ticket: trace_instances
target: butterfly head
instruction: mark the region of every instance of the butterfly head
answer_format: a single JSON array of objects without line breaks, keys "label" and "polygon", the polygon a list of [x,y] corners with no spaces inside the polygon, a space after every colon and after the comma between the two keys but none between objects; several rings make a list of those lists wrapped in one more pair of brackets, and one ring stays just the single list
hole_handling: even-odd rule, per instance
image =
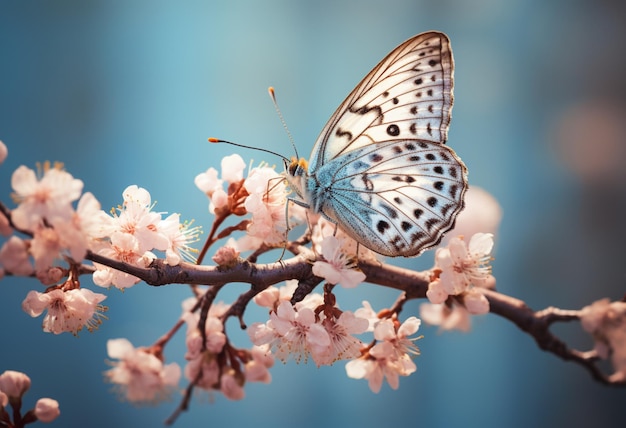
[{"label": "butterfly head", "polygon": [[287,164],[286,167],[287,171],[290,176],[296,177],[305,175],[308,169],[308,163],[306,159],[300,158],[292,157],[288,166]]},{"label": "butterfly head", "polygon": [[284,160],[286,172],[286,178],[290,185],[300,197],[303,197],[303,180],[306,178],[308,169],[308,163],[306,159],[300,158],[292,157],[290,161]]}]

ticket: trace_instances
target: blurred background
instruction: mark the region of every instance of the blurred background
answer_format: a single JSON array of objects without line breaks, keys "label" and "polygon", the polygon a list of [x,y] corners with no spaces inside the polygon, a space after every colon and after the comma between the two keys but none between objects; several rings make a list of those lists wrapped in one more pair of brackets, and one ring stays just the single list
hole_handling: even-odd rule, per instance
[{"label": "blurred background", "polygon": [[[205,196],[193,186],[194,177],[236,150],[206,143],[210,135],[291,155],[291,147],[267,94],[267,86],[275,86],[281,109],[301,153],[307,154],[327,119],[352,88],[391,49],[414,34],[433,29],[449,34],[456,58],[455,99],[449,143],[469,167],[471,184],[485,188],[497,198],[505,214],[497,237],[494,268],[499,290],[524,300],[535,310],[551,306],[577,309],[603,297],[620,300],[626,290],[626,225],[626,84],[626,3],[618,1],[463,0],[241,1],[158,1],[118,2],[98,1],[6,2],[0,3],[0,138],[9,148],[9,157],[0,168],[0,199],[10,203],[10,174],[21,164],[34,168],[37,161],[58,160],[93,193],[107,210],[121,202],[121,192],[132,183],[149,189],[159,211],[176,212],[209,230],[211,220]],[[597,385],[583,369],[538,350],[533,340],[499,317],[488,315],[474,319],[472,333],[439,333],[436,328],[424,327],[417,373],[401,380],[397,392],[385,385],[378,395],[371,393],[366,382],[346,378],[343,362],[330,367],[276,363],[272,385],[248,384],[245,401],[231,402],[219,395],[198,394],[175,426],[362,426],[490,427],[625,426],[626,390]],[[104,380],[107,338],[127,337],[137,346],[150,344],[174,324],[189,290],[180,284],[156,289],[141,283],[123,292],[107,290],[108,320],[94,333],[55,336],[41,332],[41,319],[30,318],[19,306],[35,282],[6,277],[0,284],[0,370],[22,370],[31,376],[32,386],[24,401],[27,408],[44,395],[59,400],[62,414],[52,427],[159,426],[178,404],[178,398],[157,407],[138,407],[119,401]],[[397,293],[364,285],[339,293],[343,309],[356,309],[366,297],[378,310],[394,302]],[[577,324],[555,329],[584,350],[593,345]],[[183,336],[166,348],[167,360],[184,364]],[[433,264],[431,251],[420,258],[396,261],[404,266],[422,270]],[[246,160],[279,162],[257,152],[237,150]],[[234,284],[220,297],[231,302],[246,286]],[[411,302],[403,315],[418,314],[419,302]],[[263,320],[262,312],[250,312],[247,323]],[[248,347],[245,334],[237,344]]]}]

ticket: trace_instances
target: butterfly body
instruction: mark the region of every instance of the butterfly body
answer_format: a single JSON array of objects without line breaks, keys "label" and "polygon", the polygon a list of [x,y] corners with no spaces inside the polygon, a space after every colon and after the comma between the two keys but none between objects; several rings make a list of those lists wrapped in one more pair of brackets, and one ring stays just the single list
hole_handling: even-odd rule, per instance
[{"label": "butterfly body", "polygon": [[350,94],[333,115],[318,138],[309,161],[297,160],[287,167],[287,178],[304,202],[314,211],[323,215],[364,246],[380,254],[391,256],[414,256],[439,243],[444,233],[453,227],[456,216],[463,207],[463,198],[467,185],[467,170],[454,151],[445,145],[453,98],[453,61],[448,39],[443,33],[430,32],[418,35],[400,45],[376,66]]}]

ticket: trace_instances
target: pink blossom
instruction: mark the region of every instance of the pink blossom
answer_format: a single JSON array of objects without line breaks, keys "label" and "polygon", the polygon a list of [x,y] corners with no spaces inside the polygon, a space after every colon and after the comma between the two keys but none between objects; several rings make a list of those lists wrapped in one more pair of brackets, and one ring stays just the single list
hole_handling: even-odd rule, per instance
[{"label": "pink blossom", "polygon": [[234,369],[229,369],[222,374],[220,381],[220,389],[225,397],[231,400],[242,400],[245,396],[245,392],[243,386],[245,379],[241,375],[236,373]]},{"label": "pink blossom", "polygon": [[101,239],[109,236],[117,228],[113,218],[101,209],[101,204],[92,193],[86,192],[81,197],[77,205],[76,212],[72,221],[76,224],[79,224],[81,229],[85,234],[88,239],[91,249],[97,249],[95,243]]},{"label": "pink blossom", "polygon": [[233,266],[239,259],[240,252],[234,248],[230,246],[226,245],[219,248],[216,252],[212,259],[218,266]]},{"label": "pink blossom", "polygon": [[31,380],[27,375],[21,372],[10,370],[5,370],[0,376],[0,391],[1,391],[11,398],[19,398],[31,387]]},{"label": "pink blossom", "polygon": [[211,167],[207,171],[199,174],[195,177],[194,182],[199,189],[210,197],[217,189],[221,189],[222,187],[223,180],[218,178],[218,172],[215,168]]},{"label": "pink blossom", "polygon": [[[144,268],[148,266],[155,257],[151,252],[142,252],[140,249],[139,241],[135,236],[128,233],[118,232],[114,232],[111,237],[111,241],[110,245],[99,250],[98,254],[106,257]],[[130,287],[139,282],[140,279],[132,275],[111,268],[107,266],[93,263],[97,270],[93,275],[94,284],[105,287],[112,285],[118,288],[125,288]]]},{"label": "pink blossom", "polygon": [[440,279],[436,279],[436,280],[429,283],[427,293],[426,291],[426,296],[431,303],[436,304],[440,304],[445,302],[448,297],[448,293],[444,289],[443,285]]},{"label": "pink blossom", "polygon": [[473,289],[463,294],[463,302],[469,313],[475,315],[480,315],[485,314],[489,312],[490,308],[489,302],[483,293],[475,289]]},{"label": "pink blossom", "polygon": [[368,326],[366,331],[373,332],[375,326],[380,320],[376,312],[368,301],[363,301],[362,304],[363,306],[355,311],[355,316],[361,318],[368,320]]},{"label": "pink blossom", "polygon": [[298,280],[288,280],[284,285],[278,288],[273,286],[267,288],[256,295],[253,300],[257,305],[273,309],[281,301],[290,301],[298,285]]},{"label": "pink blossom", "polygon": [[247,212],[252,213],[252,220],[247,229],[248,235],[258,238],[267,244],[276,245],[285,241],[287,224],[286,215],[287,193],[283,178],[273,168],[265,167],[259,167],[252,170],[244,182],[244,186],[249,194],[244,203]]},{"label": "pink blossom", "polygon": [[58,401],[50,398],[42,398],[37,401],[34,409],[34,413],[38,420],[42,422],[47,423],[54,421],[60,414],[59,405]]},{"label": "pink blossom", "polygon": [[214,214],[216,208],[220,208],[226,206],[228,202],[228,196],[223,187],[223,180],[218,178],[218,171],[211,167],[207,171],[196,176],[194,182],[198,188],[202,191],[209,197],[210,201],[209,209],[210,213]]},{"label": "pink blossom", "polygon": [[383,380],[386,379],[391,388],[395,390],[399,387],[399,376],[408,376],[416,370],[415,365],[407,355],[396,358],[394,347],[390,342],[382,342],[377,344],[370,350],[369,357],[356,359],[351,361],[346,364],[346,370],[348,377],[359,379],[367,379],[369,387],[374,393],[378,393],[381,389]]},{"label": "pink blossom", "polygon": [[399,326],[391,319],[381,319],[374,327],[374,336],[377,342],[363,357],[350,361],[346,366],[347,375],[352,378],[361,379],[368,379],[370,389],[376,393],[380,391],[384,379],[386,379],[392,389],[397,389],[399,385],[399,376],[407,376],[416,371],[416,367],[412,360],[410,355],[419,355],[419,350],[413,342],[421,337],[408,338],[419,330],[420,320],[415,317],[411,317]]},{"label": "pink blossom", "polygon": [[440,277],[443,289],[447,294],[452,295],[460,294],[468,289],[471,284],[478,286],[485,286],[488,282],[491,275],[491,268],[488,263],[491,260],[490,253],[493,247],[493,234],[477,233],[470,239],[469,246],[466,246],[465,241],[460,238],[452,238],[449,243],[447,248],[439,248],[436,253],[436,263],[442,270]]},{"label": "pink blossom", "polygon": [[1,141],[0,142],[0,165],[4,162],[8,155],[8,150],[6,145]]},{"label": "pink blossom", "polygon": [[265,324],[254,324],[249,330],[250,338],[255,345],[271,344],[276,350],[276,357],[285,362],[291,354],[298,363],[304,358],[306,360],[310,354],[320,353],[326,350],[331,344],[330,337],[326,329],[321,324],[316,323],[314,311],[309,308],[303,307],[296,311],[289,301],[282,301],[278,306],[276,311],[270,312],[270,320]]},{"label": "pink blossom", "polygon": [[120,360],[112,363],[113,368],[104,373],[106,378],[117,386],[119,392],[126,399],[134,403],[155,403],[168,398],[176,390],[181,374],[181,368],[175,363],[164,365],[162,360],[153,354],[142,348],[135,348],[126,338],[108,340],[107,345],[107,350],[109,357]]},{"label": "pink blossom", "polygon": [[[216,317],[209,316],[206,321],[205,325],[206,337],[205,350],[214,354],[221,352],[226,342],[226,336],[223,332],[223,323]],[[187,360],[191,360],[200,356],[203,351],[203,341],[201,333],[197,326],[197,322],[193,323],[187,322],[188,327],[186,339],[187,351],[185,357]]]},{"label": "pink blossom", "polygon": [[26,242],[16,236],[13,236],[4,243],[0,249],[0,263],[4,268],[7,271],[17,276],[26,276],[30,275],[35,271],[29,259],[28,246]]},{"label": "pink blossom", "polygon": [[192,223],[180,223],[180,214],[172,214],[165,219],[160,221],[157,228],[167,237],[168,243],[168,247],[166,250],[166,263],[172,266],[176,266],[184,259],[192,262],[196,260],[193,255],[196,251],[190,245],[199,239],[200,227],[190,227]]},{"label": "pink blossom", "polygon": [[237,183],[243,179],[243,172],[246,166],[246,165],[241,156],[237,154],[234,154],[229,156],[224,157],[221,162],[222,178],[225,181],[229,183]]},{"label": "pink blossom", "polygon": [[312,226],[312,236],[313,250],[318,254],[323,254],[323,249],[322,244],[328,236],[333,236],[338,239],[341,252],[346,255],[346,258],[355,259],[371,262],[375,262],[380,260],[381,256],[361,245],[355,240],[347,235],[344,231],[335,224],[327,220],[320,215],[315,215],[309,213],[307,217]]},{"label": "pink blossom", "polygon": [[346,255],[342,252],[339,240],[333,236],[328,236],[321,242],[322,252],[325,261],[318,260],[313,265],[312,271],[316,276],[321,277],[331,284],[340,284],[346,288],[354,288],[366,279],[366,275],[357,269],[355,262],[347,258]]},{"label": "pink blossom", "polygon": [[41,272],[47,269],[53,265],[54,260],[61,258],[60,252],[62,248],[61,238],[56,230],[52,228],[43,226],[37,226],[34,232],[33,241],[32,239],[30,251],[35,261],[35,268],[37,272]]},{"label": "pink blossom", "polygon": [[432,325],[438,325],[441,330],[458,330],[466,332],[470,330],[471,326],[471,319],[469,311],[463,305],[455,304],[451,307],[445,304],[439,304],[423,303],[420,307],[420,316],[423,320],[425,322]]},{"label": "pink blossom", "polygon": [[150,195],[148,191],[135,185],[131,185],[126,188],[123,193],[123,206],[116,220],[118,224],[118,230],[129,234],[135,236],[141,253],[154,249],[165,251],[169,246],[169,241],[167,237],[158,227],[161,220],[161,214],[150,210],[153,208]]},{"label": "pink blossom", "polygon": [[330,340],[330,345],[317,350],[317,352],[311,354],[317,366],[326,365],[330,365],[339,360],[356,358],[360,356],[363,343],[353,335],[362,333],[366,331],[369,323],[367,319],[357,317],[352,313],[348,311],[343,311],[337,320],[327,318],[322,321],[322,324],[328,333]]},{"label": "pink blossom", "polygon": [[421,320],[413,316],[406,319],[397,329],[393,321],[389,319],[381,319],[374,329],[374,336],[376,340],[390,342],[393,346],[397,357],[407,354],[419,355],[419,350],[413,342],[419,338],[410,339],[409,337],[417,332],[421,324]]},{"label": "pink blossom", "polygon": [[272,367],[274,363],[274,359],[267,346],[253,346],[250,352],[252,358],[245,363],[245,375],[246,381],[254,382],[271,383],[271,375],[268,369]]},{"label": "pink blossom", "polygon": [[64,291],[58,288],[46,293],[40,293],[36,291],[30,291],[22,304],[22,309],[32,317],[37,317],[47,310],[47,313],[43,321],[43,331],[58,334],[65,332],[70,332],[75,335],[85,326],[90,332],[101,324],[102,312],[106,309],[100,304],[107,296],[95,293],[88,289],[81,288]]},{"label": "pink blossom", "polygon": [[194,381],[196,385],[200,388],[208,390],[216,389],[218,386],[220,371],[216,358],[205,358],[199,357],[188,361],[184,370],[185,377],[190,381]]},{"label": "pink blossom", "polygon": [[47,168],[39,181],[34,171],[22,165],[13,174],[11,182],[15,193],[14,195],[19,204],[12,212],[12,220],[19,229],[32,230],[45,219],[49,221],[58,218],[68,219],[74,210],[70,204],[80,196],[83,186],[83,181],[74,178],[68,173],[58,168]]},{"label": "pink blossom", "polygon": [[626,380],[626,303],[621,301],[610,302],[609,299],[601,299],[582,309],[580,318],[583,329],[592,335],[595,343],[595,348],[599,356],[605,359],[610,357],[614,372],[610,379],[614,381],[622,381]]}]

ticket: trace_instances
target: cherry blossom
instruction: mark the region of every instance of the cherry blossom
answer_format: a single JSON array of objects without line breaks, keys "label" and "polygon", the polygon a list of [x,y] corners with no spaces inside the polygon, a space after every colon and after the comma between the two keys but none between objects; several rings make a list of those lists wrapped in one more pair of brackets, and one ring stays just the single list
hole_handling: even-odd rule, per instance
[{"label": "cherry blossom", "polygon": [[595,349],[600,357],[604,359],[610,358],[615,372],[610,378],[614,381],[622,381],[626,380],[626,303],[621,301],[611,302],[607,299],[601,299],[585,307],[581,311],[581,323],[584,330],[588,332],[593,336],[595,344]]},{"label": "cherry blossom", "polygon": [[215,168],[211,167],[206,172],[198,174],[195,178],[194,182],[196,186],[208,196],[210,200],[209,211],[211,214],[215,214],[215,209],[220,208],[226,205],[229,198],[223,188],[223,180],[218,178],[218,172]]},{"label": "cherry blossom", "polygon": [[116,231],[127,233],[137,238],[138,250],[141,253],[155,249],[162,251],[166,250],[170,244],[168,238],[161,230],[159,226],[161,221],[161,214],[150,210],[153,208],[151,197],[148,191],[135,185],[131,185],[126,188],[123,193],[123,206],[115,220],[117,224]]},{"label": "cherry blossom", "polygon": [[283,178],[272,168],[266,167],[253,168],[244,182],[244,187],[249,193],[244,204],[247,212],[252,214],[252,220],[247,229],[247,234],[264,242],[271,245],[276,245],[285,242],[287,222],[286,217],[287,191]]},{"label": "cherry blossom", "polygon": [[245,363],[245,375],[246,381],[254,382],[269,383],[271,382],[271,375],[268,369],[274,365],[274,359],[271,354],[268,345],[262,346],[253,346],[250,352],[251,359]]},{"label": "cherry blossom", "polygon": [[212,259],[218,266],[230,266],[235,264],[239,259],[240,253],[234,247],[227,245],[219,248],[216,252]]},{"label": "cherry blossom", "polygon": [[368,320],[368,326],[366,330],[368,332],[373,332],[375,326],[380,320],[376,312],[368,301],[363,301],[362,304],[363,306],[355,311],[355,316],[361,318]]},{"label": "cherry blossom", "polygon": [[110,363],[114,366],[104,374],[106,379],[115,385],[119,393],[128,401],[139,404],[152,404],[168,398],[176,390],[181,374],[181,370],[177,363],[164,364],[161,358],[144,348],[136,348],[125,338],[108,340],[107,345],[108,356],[120,361]]},{"label": "cherry blossom", "polygon": [[168,242],[168,246],[165,252],[166,263],[173,266],[178,265],[183,259],[192,262],[196,259],[193,254],[198,251],[194,249],[189,245],[199,240],[200,227],[190,227],[191,223],[180,223],[180,214],[171,214],[165,219],[159,222],[158,227],[161,232],[167,237]]},{"label": "cherry blossom", "polygon": [[313,273],[317,276],[322,277],[331,284],[339,284],[346,288],[353,288],[365,280],[366,275],[356,269],[356,263],[350,259],[342,252],[340,242],[335,236],[327,236],[321,243],[322,254],[325,260],[324,261],[318,260],[313,265]]},{"label": "cherry blossom", "polygon": [[245,392],[243,386],[245,382],[245,378],[239,373],[238,373],[233,369],[225,371],[221,376],[220,381],[220,389],[224,396],[229,399],[234,400],[242,400],[245,396]]},{"label": "cherry blossom", "polygon": [[47,310],[47,313],[43,321],[43,331],[58,334],[65,332],[70,332],[75,335],[85,326],[90,332],[101,324],[102,312],[107,309],[99,304],[107,297],[105,295],[96,293],[84,288],[67,290],[67,291],[57,288],[45,293],[40,293],[36,291],[30,291],[22,304],[22,309],[32,317],[37,317]]},{"label": "cherry blossom", "polygon": [[463,305],[455,304],[451,305],[443,304],[424,303],[420,305],[420,316],[423,321],[429,324],[438,326],[442,330],[458,330],[466,332],[471,329],[471,319],[469,311]]},{"label": "cherry blossom", "polygon": [[231,184],[239,183],[243,178],[243,172],[246,165],[242,158],[237,153],[229,156],[224,157],[221,162],[222,178],[218,178],[218,171],[214,168],[210,168],[206,171],[197,175],[194,180],[196,186],[210,198],[209,212],[215,214],[217,209],[223,208],[227,206],[229,201],[228,193],[224,191],[223,184],[225,182]]},{"label": "cherry blossom", "polygon": [[367,379],[370,389],[377,394],[381,388],[385,378],[392,389],[397,389],[399,385],[399,376],[407,376],[415,372],[416,367],[411,358],[412,355],[419,355],[419,350],[413,342],[421,337],[413,338],[408,338],[417,332],[421,321],[415,317],[410,317],[401,325],[396,321],[389,319],[382,319],[374,326],[374,336],[377,342],[365,355],[346,364],[346,372],[349,377],[357,379]]},{"label": "cherry blossom", "polygon": [[265,289],[256,295],[253,300],[259,306],[275,309],[280,301],[290,301],[298,285],[298,280],[287,280],[283,286],[279,287],[271,286]]},{"label": "cherry blossom", "polygon": [[289,301],[281,301],[276,310],[270,313],[270,319],[266,324],[256,323],[250,326],[248,333],[252,341],[256,345],[270,344],[276,351],[275,356],[284,362],[291,356],[299,363],[302,359],[307,360],[310,354],[323,354],[331,344],[330,337],[326,329],[315,320],[315,315],[312,309],[303,307],[296,311]]},{"label": "cherry blossom", "polygon": [[470,240],[467,246],[462,238],[452,238],[447,247],[438,249],[436,253],[436,264],[441,268],[442,272],[440,276],[443,288],[448,294],[458,294],[468,289],[471,284],[478,286],[485,286],[491,274],[491,266],[488,264],[491,259],[490,254],[493,247],[493,235],[489,233],[476,233]]},{"label": "cherry blossom", "polygon": [[240,155],[235,154],[228,156],[224,157],[221,161],[222,179],[229,183],[237,183],[243,179],[243,172],[246,166],[246,164]]},{"label": "cherry blossom", "polygon": [[10,370],[5,370],[0,376],[0,390],[10,398],[20,398],[26,392],[27,392],[31,385],[31,380],[27,375],[21,372]]},{"label": "cherry blossom", "polygon": [[17,236],[11,236],[2,246],[0,249],[0,265],[7,271],[18,276],[26,276],[30,275],[34,272],[34,268],[29,259],[28,246],[26,242]]},{"label": "cherry blossom", "polygon": [[0,165],[5,161],[8,155],[8,149],[6,145],[0,140]]},{"label": "cherry blossom", "polygon": [[364,343],[352,335],[364,333],[368,327],[368,320],[356,316],[351,312],[345,311],[336,319],[327,318],[322,321],[322,324],[328,333],[330,340],[329,346],[325,349],[312,354],[313,359],[318,367],[324,365],[330,365],[339,360],[357,358]]},{"label": "cherry blossom", "polygon": [[50,398],[42,398],[37,401],[34,409],[34,413],[38,420],[42,422],[47,423],[54,421],[60,414],[59,405],[58,401]]},{"label": "cherry blossom", "polygon": [[359,245],[357,241],[350,237],[341,229],[335,224],[329,221],[319,214],[309,214],[308,219],[312,226],[312,235],[311,237],[314,251],[318,254],[323,254],[323,249],[322,244],[328,236],[332,236],[338,239],[341,251],[348,258],[358,259],[363,261],[372,262],[378,261],[383,257],[361,245]]},{"label": "cherry blossom", "polygon": [[11,216],[16,227],[25,230],[32,230],[45,219],[51,222],[59,218],[66,219],[70,218],[73,211],[71,203],[80,197],[83,186],[83,182],[72,177],[68,172],[61,170],[59,166],[52,168],[46,163],[42,179],[38,179],[34,171],[24,166],[20,166],[12,175],[11,183],[18,206],[13,210]]},{"label": "cherry blossom", "polygon": [[[157,257],[149,252],[141,252],[139,241],[135,236],[128,233],[114,232],[111,237],[111,245],[106,247],[98,251],[98,254],[106,257],[124,262],[141,267],[146,267]],[[97,269],[93,276],[93,280],[96,285],[106,287],[112,285],[118,288],[127,288],[132,286],[140,281],[138,277],[110,268],[110,267],[94,263],[94,265]]]}]

